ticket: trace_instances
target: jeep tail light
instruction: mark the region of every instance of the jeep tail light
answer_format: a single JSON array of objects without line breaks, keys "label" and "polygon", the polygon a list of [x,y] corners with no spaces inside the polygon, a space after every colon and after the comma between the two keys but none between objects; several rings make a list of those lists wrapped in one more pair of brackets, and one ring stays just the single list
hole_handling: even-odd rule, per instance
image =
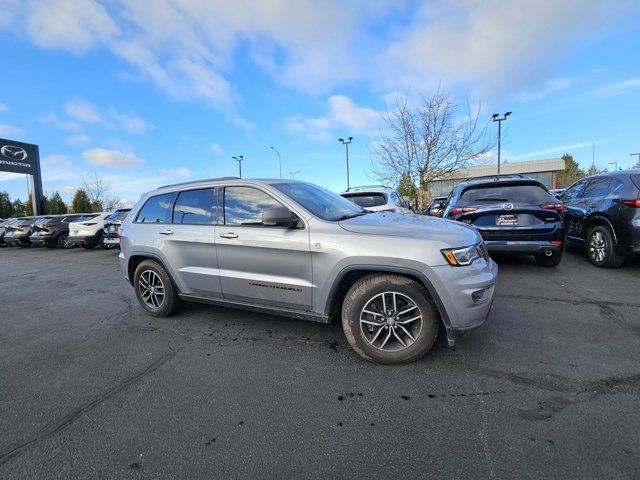
[{"label": "jeep tail light", "polygon": [[539,205],[541,208],[546,209],[552,209],[561,212],[565,209],[565,204],[564,202],[561,202],[557,203],[548,203]]},{"label": "jeep tail light", "polygon": [[44,224],[43,227],[46,228],[52,228],[55,226],[52,224]]},{"label": "jeep tail light", "polygon": [[622,201],[623,204],[633,207],[640,208],[640,198],[635,199],[623,200]]},{"label": "jeep tail light", "polygon": [[80,225],[87,226],[92,226],[97,224],[97,222],[82,222],[84,223],[80,223]]},{"label": "jeep tail light", "polygon": [[451,214],[457,215],[457,214],[473,212],[477,210],[477,208],[471,207],[453,207],[451,210]]}]

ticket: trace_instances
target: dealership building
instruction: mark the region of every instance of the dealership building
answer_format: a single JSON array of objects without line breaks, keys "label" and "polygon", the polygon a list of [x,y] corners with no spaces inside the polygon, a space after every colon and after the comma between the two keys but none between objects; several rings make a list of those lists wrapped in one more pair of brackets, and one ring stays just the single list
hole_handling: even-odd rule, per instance
[{"label": "dealership building", "polygon": [[[543,183],[549,188],[556,188],[557,180],[557,172],[565,169],[565,161],[561,158],[548,159],[519,162],[509,162],[501,163],[500,170],[500,175],[521,175],[535,179]],[[429,192],[431,197],[448,195],[455,185],[465,180],[473,178],[488,178],[497,175],[497,164],[470,167],[458,170],[451,175],[446,179],[431,181],[429,187]]]}]

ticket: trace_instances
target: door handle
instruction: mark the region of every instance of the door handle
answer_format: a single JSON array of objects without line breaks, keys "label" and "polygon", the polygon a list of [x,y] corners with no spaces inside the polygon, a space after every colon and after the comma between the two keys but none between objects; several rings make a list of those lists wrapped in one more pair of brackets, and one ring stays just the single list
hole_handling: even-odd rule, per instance
[{"label": "door handle", "polygon": [[221,238],[232,239],[238,238],[238,235],[232,232],[228,232],[220,235]]},{"label": "door handle", "polygon": [[174,232],[172,230],[168,229],[158,232],[163,235],[173,235]]}]

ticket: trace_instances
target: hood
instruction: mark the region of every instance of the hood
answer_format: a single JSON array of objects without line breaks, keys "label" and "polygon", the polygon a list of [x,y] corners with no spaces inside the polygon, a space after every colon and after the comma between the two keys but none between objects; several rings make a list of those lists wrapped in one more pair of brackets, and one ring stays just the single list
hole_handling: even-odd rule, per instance
[{"label": "hood", "polygon": [[342,228],[350,232],[372,235],[379,235],[405,237],[424,239],[437,240],[455,247],[471,245],[479,242],[481,238],[475,228],[462,223],[431,216],[408,214],[384,213],[371,213],[338,222]]}]

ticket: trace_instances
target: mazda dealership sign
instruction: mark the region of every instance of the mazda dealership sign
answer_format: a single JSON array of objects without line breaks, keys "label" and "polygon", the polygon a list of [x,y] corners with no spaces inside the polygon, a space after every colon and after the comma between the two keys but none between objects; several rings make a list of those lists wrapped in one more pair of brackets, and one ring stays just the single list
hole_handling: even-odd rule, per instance
[{"label": "mazda dealership sign", "polygon": [[39,163],[38,146],[36,145],[13,141],[13,140],[0,139],[0,171],[27,174],[37,176],[39,171]]},{"label": "mazda dealership sign", "polygon": [[0,172],[8,172],[31,175],[33,180],[31,191],[32,197],[33,211],[37,214],[41,214],[43,205],[42,184],[39,156],[39,150],[37,145],[14,141],[0,138]]}]

